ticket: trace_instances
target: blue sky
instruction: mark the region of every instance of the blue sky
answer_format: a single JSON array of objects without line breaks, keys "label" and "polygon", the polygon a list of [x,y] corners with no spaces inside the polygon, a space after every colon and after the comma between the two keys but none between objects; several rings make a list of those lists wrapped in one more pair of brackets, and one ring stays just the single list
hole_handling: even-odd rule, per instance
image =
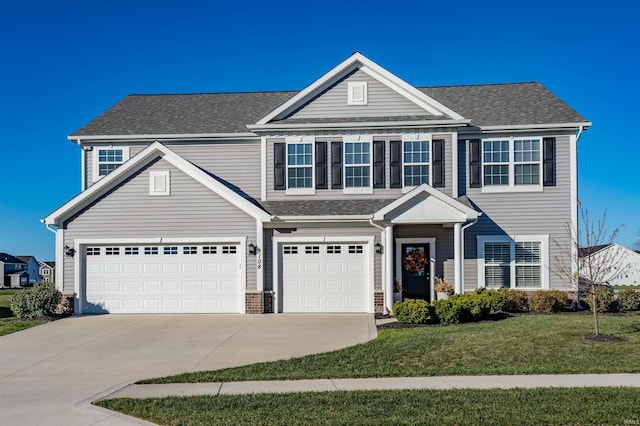
[{"label": "blue sky", "polygon": [[594,218],[607,209],[609,226],[625,225],[617,241],[629,247],[640,237],[638,174],[640,146],[632,126],[638,123],[640,52],[640,7],[636,1],[541,1],[524,3],[481,1],[313,1],[269,2],[180,0],[24,1],[0,4],[0,200],[0,251],[19,255],[32,254],[41,260],[54,259],[54,237],[39,220],[77,194],[80,188],[80,156],[78,147],[67,141],[66,137],[130,93],[180,93],[301,89],[357,50],[412,85],[419,86],[540,81],[594,124],[579,141],[579,198]]}]

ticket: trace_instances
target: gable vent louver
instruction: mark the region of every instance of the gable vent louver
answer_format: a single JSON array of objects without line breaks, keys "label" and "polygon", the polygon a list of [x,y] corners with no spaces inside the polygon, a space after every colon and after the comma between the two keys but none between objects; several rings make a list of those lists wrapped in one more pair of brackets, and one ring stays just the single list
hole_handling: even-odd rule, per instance
[{"label": "gable vent louver", "polygon": [[150,172],[149,181],[149,191],[151,196],[158,195],[170,195],[169,175],[170,177],[169,171],[154,171]]},{"label": "gable vent louver", "polygon": [[367,105],[367,82],[348,82],[348,105]]}]

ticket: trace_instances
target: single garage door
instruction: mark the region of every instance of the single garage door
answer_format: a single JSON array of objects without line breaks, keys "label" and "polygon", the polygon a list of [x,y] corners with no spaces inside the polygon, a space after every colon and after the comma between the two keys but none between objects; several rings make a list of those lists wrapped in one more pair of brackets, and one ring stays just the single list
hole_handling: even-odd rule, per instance
[{"label": "single garage door", "polygon": [[369,312],[368,245],[359,243],[337,244],[332,243],[290,244],[280,245],[280,257],[282,264],[281,292],[283,312]]},{"label": "single garage door", "polygon": [[86,299],[82,308],[83,313],[237,313],[241,311],[242,290],[240,276],[240,247],[236,244],[217,244],[175,245],[136,245],[88,246],[85,251],[86,277],[85,281]]}]

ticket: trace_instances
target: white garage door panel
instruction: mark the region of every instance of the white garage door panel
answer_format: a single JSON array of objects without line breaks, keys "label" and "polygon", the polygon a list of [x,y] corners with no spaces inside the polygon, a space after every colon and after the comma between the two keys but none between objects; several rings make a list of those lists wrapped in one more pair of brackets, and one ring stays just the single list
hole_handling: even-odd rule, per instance
[{"label": "white garage door panel", "polygon": [[86,313],[108,312],[113,313],[174,313],[184,312],[221,313],[235,313],[240,312],[243,293],[240,287],[240,261],[238,247],[234,245],[164,246],[154,246],[145,253],[145,247],[126,245],[126,252],[124,246],[94,247],[87,248],[86,265],[86,303],[83,310]]},{"label": "white garage door panel", "polygon": [[369,297],[368,292],[368,245],[359,243],[330,243],[288,244],[281,244],[280,252],[282,267],[282,308],[284,312],[368,312]]}]

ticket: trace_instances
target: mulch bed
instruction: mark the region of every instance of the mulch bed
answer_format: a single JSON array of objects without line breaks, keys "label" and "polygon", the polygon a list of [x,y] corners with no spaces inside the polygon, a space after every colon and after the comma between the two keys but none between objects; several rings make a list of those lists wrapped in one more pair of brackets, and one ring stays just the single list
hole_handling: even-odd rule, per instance
[{"label": "mulch bed", "polygon": [[586,334],[588,335],[583,335],[582,338],[586,340],[602,342],[622,342],[626,340],[624,339],[613,335],[607,334],[597,334],[599,335],[591,334]]}]

